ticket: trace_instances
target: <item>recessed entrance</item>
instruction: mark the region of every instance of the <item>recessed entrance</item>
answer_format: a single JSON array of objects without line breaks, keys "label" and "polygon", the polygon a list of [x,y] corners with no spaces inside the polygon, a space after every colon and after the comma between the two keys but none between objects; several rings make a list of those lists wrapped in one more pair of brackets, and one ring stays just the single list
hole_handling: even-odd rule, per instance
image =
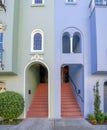
[{"label": "recessed entrance", "polygon": [[29,118],[48,118],[48,71],[47,67],[43,64],[39,62],[35,63],[34,63],[28,66],[26,70],[26,77],[25,75],[26,79],[26,100],[27,116]]},{"label": "recessed entrance", "polygon": [[107,113],[107,81],[105,82],[104,83],[104,113]]},{"label": "recessed entrance", "polygon": [[[84,106],[82,101],[84,89],[83,86],[83,66],[79,64],[65,64],[61,66],[61,117],[64,118],[81,118],[82,116],[83,109],[82,109],[83,107]],[[82,113],[81,111],[82,110]]]}]

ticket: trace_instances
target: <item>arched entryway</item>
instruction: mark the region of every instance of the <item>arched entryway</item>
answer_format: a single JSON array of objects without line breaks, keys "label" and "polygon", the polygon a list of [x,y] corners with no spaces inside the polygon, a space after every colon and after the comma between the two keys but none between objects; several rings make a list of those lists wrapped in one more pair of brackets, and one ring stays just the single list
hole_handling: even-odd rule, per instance
[{"label": "arched entryway", "polygon": [[26,67],[25,72],[25,94],[26,110],[26,116],[29,118],[48,118],[48,110],[49,106],[48,105],[48,90],[49,74],[48,67],[43,63],[38,61],[34,61],[36,62],[33,62]]}]

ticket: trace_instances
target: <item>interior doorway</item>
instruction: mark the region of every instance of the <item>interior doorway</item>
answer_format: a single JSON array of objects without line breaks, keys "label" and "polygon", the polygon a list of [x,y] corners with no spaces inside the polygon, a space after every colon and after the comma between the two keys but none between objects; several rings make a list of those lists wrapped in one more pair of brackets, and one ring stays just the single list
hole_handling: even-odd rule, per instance
[{"label": "interior doorway", "polygon": [[104,113],[107,113],[107,81],[105,81],[104,84]]}]

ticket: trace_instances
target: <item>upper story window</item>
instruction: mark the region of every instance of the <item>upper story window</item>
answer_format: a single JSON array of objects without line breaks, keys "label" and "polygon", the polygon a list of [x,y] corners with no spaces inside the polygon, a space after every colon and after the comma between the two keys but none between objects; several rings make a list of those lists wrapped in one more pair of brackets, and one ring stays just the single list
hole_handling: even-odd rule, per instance
[{"label": "upper story window", "polygon": [[76,0],[66,0],[66,4],[76,4]]},{"label": "upper story window", "polygon": [[107,0],[95,0],[95,5],[106,5],[107,4]]},{"label": "upper story window", "polygon": [[66,29],[66,33],[65,30],[62,36],[62,53],[82,53],[82,41],[80,32],[76,29],[72,28],[71,29],[70,28]]},{"label": "upper story window", "polygon": [[31,52],[43,52],[43,31],[39,29],[37,29],[33,31],[31,35]]},{"label": "upper story window", "polygon": [[107,0],[91,0],[89,6],[91,11],[91,13],[96,6],[102,6],[100,7],[107,6]]},{"label": "upper story window", "polygon": [[35,6],[39,6],[44,5],[44,0],[32,0],[32,4]]},{"label": "upper story window", "polygon": [[76,31],[73,35],[73,40],[72,44],[73,48],[72,46],[72,51],[75,53],[81,53],[82,49],[81,51],[81,38],[79,33],[77,32]]},{"label": "upper story window", "polygon": [[63,43],[62,48],[63,46],[62,50],[63,48],[63,53],[70,53],[71,49],[70,48],[71,44],[70,41],[70,34],[67,32],[66,31],[63,35],[62,40],[62,45]]}]

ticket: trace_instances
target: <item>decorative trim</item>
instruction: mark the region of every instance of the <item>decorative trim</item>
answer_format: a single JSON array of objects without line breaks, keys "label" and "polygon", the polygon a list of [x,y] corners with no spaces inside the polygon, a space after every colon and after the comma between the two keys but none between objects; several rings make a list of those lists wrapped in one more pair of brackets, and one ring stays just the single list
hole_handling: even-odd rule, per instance
[{"label": "decorative trim", "polygon": [[0,31],[5,31],[6,29],[6,25],[3,25],[1,22],[0,25]]},{"label": "decorative trim", "polygon": [[43,60],[43,56],[41,55],[35,54],[37,55],[32,56],[31,59],[32,60]]}]

